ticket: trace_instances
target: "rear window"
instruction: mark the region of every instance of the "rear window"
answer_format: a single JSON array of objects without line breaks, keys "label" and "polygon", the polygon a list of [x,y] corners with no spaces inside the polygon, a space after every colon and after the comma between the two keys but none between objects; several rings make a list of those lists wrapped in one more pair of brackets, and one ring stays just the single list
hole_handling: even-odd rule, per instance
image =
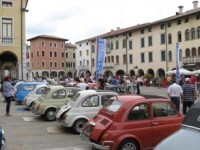
[{"label": "rear window", "polygon": [[110,99],[104,104],[103,108],[113,112],[117,112],[120,108],[122,104],[120,101],[112,99]]}]

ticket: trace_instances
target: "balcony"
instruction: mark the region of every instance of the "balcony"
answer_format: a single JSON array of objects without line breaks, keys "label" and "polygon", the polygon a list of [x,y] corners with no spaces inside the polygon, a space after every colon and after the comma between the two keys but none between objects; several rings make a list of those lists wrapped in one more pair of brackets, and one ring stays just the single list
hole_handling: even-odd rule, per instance
[{"label": "balcony", "polygon": [[115,64],[113,63],[105,63],[104,66],[104,68],[113,68]]},{"label": "balcony", "polygon": [[11,37],[2,37],[1,41],[2,45],[12,45],[13,43],[13,38]]},{"label": "balcony", "polygon": [[190,64],[199,63],[200,61],[200,56],[192,56],[190,57],[184,57],[182,61],[183,61],[184,64]]}]

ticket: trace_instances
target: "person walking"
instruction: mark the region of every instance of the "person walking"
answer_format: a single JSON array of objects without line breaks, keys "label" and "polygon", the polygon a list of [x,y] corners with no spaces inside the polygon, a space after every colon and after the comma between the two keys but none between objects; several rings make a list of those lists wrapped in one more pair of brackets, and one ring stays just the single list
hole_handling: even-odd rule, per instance
[{"label": "person walking", "polygon": [[172,84],[168,87],[167,91],[167,95],[169,96],[171,100],[174,104],[179,112],[180,108],[180,101],[183,94],[183,91],[180,85],[177,84],[175,80],[172,80],[171,82]]},{"label": "person walking", "polygon": [[191,84],[191,82],[189,78],[185,78],[185,83],[182,87],[183,93],[182,99],[183,107],[183,114],[186,114],[187,110],[187,108],[189,109],[194,103],[195,99],[197,95],[197,92],[195,86]]},{"label": "person walking", "polygon": [[15,92],[14,88],[10,82],[10,78],[11,77],[7,76],[4,78],[3,87],[3,95],[5,98],[7,104],[6,105],[6,114],[4,115],[9,116],[11,116],[10,111],[10,107],[12,99],[12,97],[13,97]]}]

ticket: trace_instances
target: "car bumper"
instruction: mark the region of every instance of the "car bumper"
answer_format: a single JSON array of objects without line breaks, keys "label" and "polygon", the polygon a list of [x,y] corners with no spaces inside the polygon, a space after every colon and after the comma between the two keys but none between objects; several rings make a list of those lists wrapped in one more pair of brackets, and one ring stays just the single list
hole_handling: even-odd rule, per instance
[{"label": "car bumper", "polygon": [[[111,150],[113,149],[108,146],[97,144],[93,142],[91,142],[88,136],[83,133],[80,133],[80,136],[82,140],[86,141],[90,144],[92,148],[104,150]],[[112,141],[110,142],[108,141],[106,142],[113,143]]]}]

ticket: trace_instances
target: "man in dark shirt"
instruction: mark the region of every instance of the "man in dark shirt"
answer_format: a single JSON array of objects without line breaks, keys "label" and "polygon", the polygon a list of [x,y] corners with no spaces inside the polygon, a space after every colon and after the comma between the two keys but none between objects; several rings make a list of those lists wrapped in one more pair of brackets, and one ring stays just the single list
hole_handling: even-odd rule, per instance
[{"label": "man in dark shirt", "polygon": [[185,81],[185,83],[182,87],[183,93],[182,97],[183,109],[183,114],[186,114],[187,108],[189,108],[194,104],[195,98],[197,94],[196,88],[189,82],[191,82],[189,78],[186,78]]}]

